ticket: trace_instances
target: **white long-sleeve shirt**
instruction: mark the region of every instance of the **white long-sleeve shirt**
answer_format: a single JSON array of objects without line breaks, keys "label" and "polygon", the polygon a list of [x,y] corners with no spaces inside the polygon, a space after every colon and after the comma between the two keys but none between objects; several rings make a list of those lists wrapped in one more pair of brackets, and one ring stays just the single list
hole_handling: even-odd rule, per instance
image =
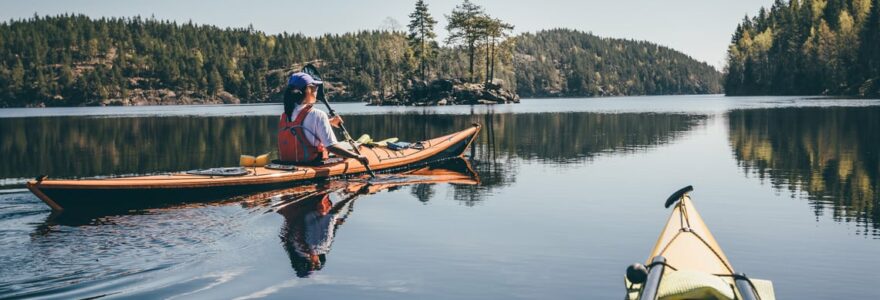
[{"label": "white long-sleeve shirt", "polygon": [[[316,145],[321,144],[326,148],[338,143],[338,141],[329,122],[329,118],[326,112],[320,110],[314,107],[310,111],[303,121],[303,127],[306,132],[306,137],[311,145]],[[293,120],[295,119],[303,109],[304,105],[298,105],[291,114]]]}]

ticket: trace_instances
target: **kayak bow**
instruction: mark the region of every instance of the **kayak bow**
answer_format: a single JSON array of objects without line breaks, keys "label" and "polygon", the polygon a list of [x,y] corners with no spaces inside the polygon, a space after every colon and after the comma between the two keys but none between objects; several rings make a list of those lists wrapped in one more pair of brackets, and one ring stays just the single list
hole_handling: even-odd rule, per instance
[{"label": "kayak bow", "polygon": [[665,204],[667,208],[674,205],[673,210],[652,251],[645,266],[638,264],[628,267],[625,281],[627,289],[627,299],[745,299],[775,299],[771,281],[746,278],[744,274],[736,273],[731,264],[693,204],[688,194],[694,189],[689,186],[678,191],[668,198]]}]

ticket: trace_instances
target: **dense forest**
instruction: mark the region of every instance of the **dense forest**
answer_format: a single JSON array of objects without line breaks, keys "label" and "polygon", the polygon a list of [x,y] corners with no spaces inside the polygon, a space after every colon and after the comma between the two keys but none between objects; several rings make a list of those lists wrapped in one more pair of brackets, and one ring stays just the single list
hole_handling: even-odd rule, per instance
[{"label": "dense forest", "polygon": [[592,34],[571,30],[557,29],[532,33],[527,33],[517,37],[515,55],[517,90],[522,96],[584,96],[629,95],[694,94],[721,93],[721,75],[711,66],[672,49],[648,42],[598,37]]},{"label": "dense forest", "polygon": [[232,101],[257,102],[272,101],[272,96],[278,94],[290,70],[299,63],[320,60],[332,63],[327,73],[339,78],[345,78],[347,93],[366,94],[396,79],[389,70],[398,69],[405,53],[393,49],[405,49],[405,37],[402,33],[371,31],[316,37],[289,34],[269,35],[250,29],[227,29],[190,23],[183,24],[136,17],[128,19],[115,18],[94,20],[80,15],[34,18],[0,24],[0,106],[46,105],[53,106],[109,104],[137,104],[138,99],[154,105],[156,101],[146,101],[147,97],[159,98],[172,103],[187,103],[189,99],[228,99]]},{"label": "dense forest", "polygon": [[788,2],[777,0],[769,10],[762,8],[756,16],[745,18],[734,32],[728,53],[728,62],[724,87],[727,95],[854,95],[868,97],[880,97],[880,32],[880,0],[792,0]]},{"label": "dense forest", "polygon": [[[329,80],[335,100],[365,100],[371,97],[383,97],[405,89],[411,80],[441,78],[476,81],[496,78],[508,88],[531,97],[714,93],[720,92],[720,74],[711,67],[671,49],[646,42],[605,38],[572,30],[553,30],[507,37],[512,27],[481,12],[478,16],[496,30],[477,39],[450,40],[445,47],[432,40],[418,45],[431,47],[430,59],[413,44],[413,35],[399,30],[376,30],[314,37],[285,33],[271,35],[249,28],[226,28],[137,17],[93,19],[82,15],[39,16],[0,23],[0,107],[220,103],[252,103],[277,101],[287,75],[307,62],[317,62]],[[462,28],[447,28],[451,33]]]}]

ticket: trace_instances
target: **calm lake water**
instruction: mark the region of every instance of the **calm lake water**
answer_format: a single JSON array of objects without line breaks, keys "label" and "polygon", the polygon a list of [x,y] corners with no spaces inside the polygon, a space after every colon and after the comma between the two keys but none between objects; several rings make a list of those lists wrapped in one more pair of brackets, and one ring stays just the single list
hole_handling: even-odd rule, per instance
[{"label": "calm lake water", "polygon": [[[157,173],[237,164],[238,155],[273,151],[278,105],[29,109],[0,109],[0,298],[86,298],[90,297],[210,299],[292,298],[357,299],[620,299],[624,296],[623,278],[626,265],[645,261],[670,211],[661,204],[677,188],[693,184],[692,199],[737,271],[773,281],[779,299],[877,299],[880,293],[873,285],[880,276],[880,122],[880,101],[785,97],[666,96],[589,99],[525,99],[522,104],[486,107],[391,108],[336,104],[354,135],[368,133],[378,138],[395,136],[410,141],[459,130],[476,121],[486,126],[467,161],[440,167],[470,175],[467,164],[476,172],[480,183],[429,183],[383,187],[369,195],[342,181],[208,203],[147,207],[124,214],[88,216],[52,216],[48,207],[21,186],[26,179],[41,174],[68,178]],[[306,220],[318,199],[300,197],[315,192],[329,196],[337,222],[324,236],[319,268],[300,253],[302,244],[315,238]]]}]

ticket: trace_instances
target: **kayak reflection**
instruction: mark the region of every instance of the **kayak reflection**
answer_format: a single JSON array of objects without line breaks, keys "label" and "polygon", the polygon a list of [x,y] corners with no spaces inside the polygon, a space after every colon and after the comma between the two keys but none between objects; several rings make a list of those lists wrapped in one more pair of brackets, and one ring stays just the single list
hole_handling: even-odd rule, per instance
[{"label": "kayak reflection", "polygon": [[[289,257],[291,265],[298,277],[305,278],[324,267],[336,232],[353,211],[354,201],[361,196],[409,185],[444,183],[471,185],[479,184],[479,179],[468,162],[462,159],[457,159],[440,165],[429,166],[399,174],[380,176],[370,181],[334,181],[302,188],[280,197],[282,201],[275,205],[278,213],[284,216],[284,221],[280,236],[283,246]],[[336,196],[339,200],[334,203],[331,196]]]}]

